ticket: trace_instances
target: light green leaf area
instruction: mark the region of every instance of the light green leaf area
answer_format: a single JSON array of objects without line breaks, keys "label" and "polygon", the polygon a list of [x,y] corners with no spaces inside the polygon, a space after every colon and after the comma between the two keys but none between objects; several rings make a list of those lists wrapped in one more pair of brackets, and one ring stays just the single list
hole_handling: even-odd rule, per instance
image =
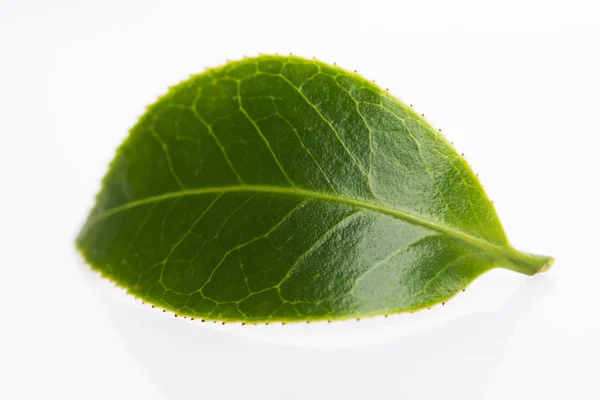
[{"label": "light green leaf area", "polygon": [[212,68],[173,87],[145,112],[119,149],[105,177],[95,206],[77,239],[77,247],[92,267],[143,300],[180,315],[209,320],[252,322],[285,322],[345,319],[418,310],[448,300],[482,273],[500,266],[530,275],[548,268],[553,259],[518,252],[510,245],[492,205],[475,175],[444,137],[402,102],[358,75],[324,63],[292,56],[260,56]]}]

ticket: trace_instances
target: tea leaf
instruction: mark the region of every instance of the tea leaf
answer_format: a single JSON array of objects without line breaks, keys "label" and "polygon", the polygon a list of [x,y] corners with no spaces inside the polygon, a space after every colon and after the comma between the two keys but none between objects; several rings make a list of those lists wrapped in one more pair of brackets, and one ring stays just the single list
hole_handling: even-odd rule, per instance
[{"label": "tea leaf", "polygon": [[448,300],[482,273],[499,266],[531,275],[552,265],[552,258],[518,252],[509,244],[494,209],[473,172],[443,136],[414,111],[379,87],[352,72],[295,56],[262,56],[237,61],[196,75],[170,89],[140,118],[112,161],[96,203],[77,240],[78,248],[92,267],[146,301],[185,316],[222,321],[266,322],[344,319],[417,310]]}]

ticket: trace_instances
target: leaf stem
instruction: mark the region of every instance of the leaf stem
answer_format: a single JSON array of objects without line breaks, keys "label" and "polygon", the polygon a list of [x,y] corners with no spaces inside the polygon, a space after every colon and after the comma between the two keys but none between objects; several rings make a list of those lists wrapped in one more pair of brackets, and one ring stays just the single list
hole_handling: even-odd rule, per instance
[{"label": "leaf stem", "polygon": [[547,256],[531,254],[514,250],[512,253],[506,256],[504,261],[500,267],[528,275],[533,275],[540,272],[548,271],[554,263],[554,258]]}]

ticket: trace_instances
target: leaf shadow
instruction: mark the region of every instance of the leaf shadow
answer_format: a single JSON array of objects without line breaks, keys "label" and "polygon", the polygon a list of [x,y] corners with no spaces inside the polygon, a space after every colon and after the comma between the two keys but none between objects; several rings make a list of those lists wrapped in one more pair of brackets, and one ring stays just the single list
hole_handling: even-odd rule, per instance
[{"label": "leaf shadow", "polygon": [[345,349],[318,349],[276,345],[158,316],[107,297],[108,313],[130,353],[137,361],[159,393],[167,399],[207,398],[216,399],[250,398],[273,399],[328,399],[332,398],[357,399],[371,398],[384,399],[408,398],[413,399],[432,399],[459,398],[463,400],[483,398],[500,364],[520,317],[541,298],[555,291],[554,280],[545,276],[537,276],[526,281],[502,306],[497,312],[465,315],[425,331],[373,346]]}]

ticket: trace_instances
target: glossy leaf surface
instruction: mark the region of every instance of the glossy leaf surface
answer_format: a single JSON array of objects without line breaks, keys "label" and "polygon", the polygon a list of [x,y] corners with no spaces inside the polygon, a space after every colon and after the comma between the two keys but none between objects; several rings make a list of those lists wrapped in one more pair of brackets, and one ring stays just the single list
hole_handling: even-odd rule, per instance
[{"label": "glossy leaf surface", "polygon": [[552,258],[517,252],[508,242],[493,207],[472,171],[445,138],[410,108],[359,75],[319,62],[291,56],[261,56],[237,61],[196,75],[172,88],[142,116],[116,154],[97,197],[97,202],[77,240],[78,247],[90,265],[140,298],[181,315],[210,320],[260,322],[341,319],[416,310],[446,301],[483,272],[499,266],[530,274],[550,267]]}]

